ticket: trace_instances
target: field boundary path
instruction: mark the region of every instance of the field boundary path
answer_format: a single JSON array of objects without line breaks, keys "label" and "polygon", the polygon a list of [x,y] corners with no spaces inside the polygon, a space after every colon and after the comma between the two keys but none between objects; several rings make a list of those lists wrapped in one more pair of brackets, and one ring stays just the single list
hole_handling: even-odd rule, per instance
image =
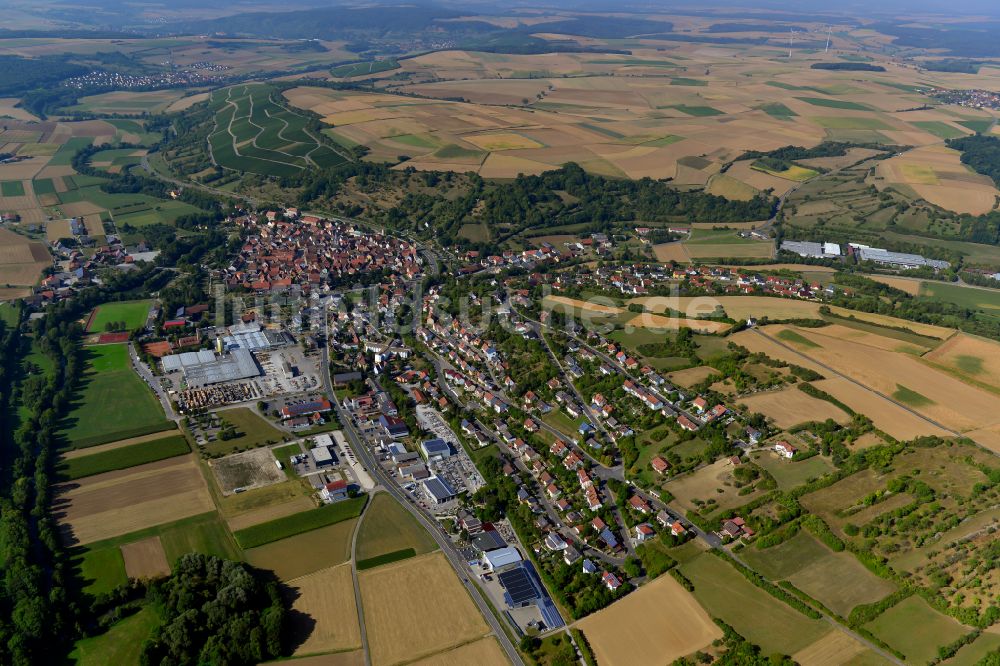
[{"label": "field boundary path", "polygon": [[351,572],[362,647],[365,665],[371,666],[371,661],[365,621],[363,604],[356,563],[357,540],[367,513],[372,505],[374,497],[378,492],[377,487],[372,492],[353,530],[351,549]]}]

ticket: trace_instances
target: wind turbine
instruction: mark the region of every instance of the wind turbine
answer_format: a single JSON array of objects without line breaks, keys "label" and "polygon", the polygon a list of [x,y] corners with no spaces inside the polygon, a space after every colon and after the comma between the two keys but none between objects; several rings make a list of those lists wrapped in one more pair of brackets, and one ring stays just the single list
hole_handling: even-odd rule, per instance
[{"label": "wind turbine", "polygon": [[788,59],[790,60],[792,57],[792,53],[794,42],[794,35],[795,33],[794,28],[790,28],[789,41],[789,48]]},{"label": "wind turbine", "polygon": [[832,25],[828,27],[828,36],[826,44],[825,53],[828,53],[830,47],[832,35]]}]

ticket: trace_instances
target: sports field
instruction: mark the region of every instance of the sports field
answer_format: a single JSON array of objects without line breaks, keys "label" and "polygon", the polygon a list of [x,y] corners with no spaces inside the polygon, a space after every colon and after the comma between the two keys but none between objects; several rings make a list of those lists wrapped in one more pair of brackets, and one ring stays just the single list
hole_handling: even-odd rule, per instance
[{"label": "sports field", "polygon": [[431,553],[358,573],[372,665],[387,666],[428,656],[485,636],[490,630],[442,553]]},{"label": "sports field", "polygon": [[80,388],[75,396],[70,410],[63,424],[62,434],[71,448],[81,448],[167,429],[174,425],[164,417],[161,405],[152,392],[131,368],[127,346],[119,344],[86,347],[84,352],[85,366]]},{"label": "sports field", "polygon": [[105,331],[108,325],[113,324],[124,323],[124,330],[132,331],[142,327],[146,324],[152,302],[148,299],[138,301],[130,301],[106,303],[96,307],[89,318],[87,328],[87,332],[100,332]]},{"label": "sports field", "polygon": [[273,87],[261,84],[246,84],[212,92],[209,105],[215,112],[215,132],[209,136],[213,160],[224,168],[273,176],[292,176],[311,168],[330,168],[344,163],[347,159],[309,129],[310,119],[287,108],[278,100],[279,94]]},{"label": "sports field", "polygon": [[583,631],[599,663],[647,665],[651,666],[667,663],[703,648],[723,634],[691,594],[672,577],[663,575],[608,607],[579,621],[576,626]]},{"label": "sports field", "polygon": [[356,545],[356,558],[360,561],[411,548],[416,556],[438,549],[436,543],[421,525],[388,493],[378,493],[373,498],[363,518]]}]

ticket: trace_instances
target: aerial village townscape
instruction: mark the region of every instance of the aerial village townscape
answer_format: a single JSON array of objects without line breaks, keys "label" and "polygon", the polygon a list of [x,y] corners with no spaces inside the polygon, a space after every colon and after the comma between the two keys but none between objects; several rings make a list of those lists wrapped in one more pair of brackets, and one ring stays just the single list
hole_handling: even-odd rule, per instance
[{"label": "aerial village townscape", "polygon": [[0,664],[291,664],[335,666],[1000,665],[1000,248],[1000,15],[976,0],[838,8],[779,2],[741,6],[584,3],[347,3],[210,0],[200,3],[94,1],[84,16],[58,0],[3,0],[0,34],[0,407]]}]

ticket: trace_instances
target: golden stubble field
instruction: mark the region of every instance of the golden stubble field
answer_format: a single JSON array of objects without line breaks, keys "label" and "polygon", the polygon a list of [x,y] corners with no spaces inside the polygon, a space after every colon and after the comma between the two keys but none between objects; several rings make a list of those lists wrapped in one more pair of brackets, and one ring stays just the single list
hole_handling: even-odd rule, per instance
[{"label": "golden stubble field", "polygon": [[154,536],[120,546],[127,576],[135,579],[152,578],[169,575],[171,570],[168,562],[159,536]]},{"label": "golden stubble field", "polygon": [[762,392],[738,398],[737,402],[745,406],[751,412],[760,413],[767,417],[779,428],[786,429],[801,423],[831,419],[839,423],[844,424],[850,421],[850,415],[828,401],[813,398],[794,386],[783,390]]},{"label": "golden stubble field", "polygon": [[366,570],[358,573],[371,659],[374,666],[387,666],[426,657],[485,636],[490,632],[488,626],[442,553],[437,552]]},{"label": "golden stubble field", "polygon": [[887,350],[841,338],[823,335],[812,329],[779,326],[765,328],[766,335],[780,337],[784,331],[811,342],[807,345],[793,339],[786,343],[808,357],[877,392],[891,397],[911,409],[949,428],[960,431],[968,431],[1000,422],[1000,397],[966,383],[921,361],[912,355]]},{"label": "golden stubble field", "polygon": [[294,614],[308,617],[312,621],[292,622],[296,645],[294,655],[298,656],[325,652],[350,650],[361,648],[361,638],[350,563],[345,563],[292,580],[287,584],[292,601],[291,607]]},{"label": "golden stubble field", "polygon": [[981,215],[994,209],[1000,193],[990,177],[973,172],[960,162],[960,152],[941,145],[921,147],[877,164],[875,184],[881,189],[896,184],[909,186],[921,197],[933,204],[954,212]]},{"label": "golden stubble field", "polygon": [[703,648],[722,635],[721,631],[691,594],[672,577],[664,575],[608,607],[579,621],[577,625],[584,633],[600,664],[628,664],[636,666],[656,666],[667,663]]},{"label": "golden stubble field", "polygon": [[63,529],[66,542],[73,544],[86,544],[214,510],[214,505],[194,455],[187,455],[138,466],[124,470],[104,473],[56,486],[53,512]]},{"label": "golden stubble field", "polygon": [[[674,178],[678,182],[709,186],[725,196],[743,199],[770,188],[778,196],[796,185],[794,181],[751,169],[749,160],[738,161],[723,175],[718,170],[750,150],[769,151],[789,144],[811,146],[825,139],[885,142],[939,151],[940,138],[932,132],[944,125],[957,133],[968,133],[949,109],[899,113],[927,99],[904,86],[933,84],[952,88],[962,75],[916,71],[876,57],[887,72],[840,72],[809,69],[811,63],[830,59],[822,53],[800,54],[789,63],[776,60],[771,46],[716,47],[644,38],[631,48],[633,54],[565,53],[526,55],[441,51],[399,61],[402,68],[376,76],[376,93],[299,87],[286,93],[293,104],[320,113],[343,141],[368,145],[371,159],[394,159],[401,154],[411,157],[404,165],[422,169],[474,170],[484,177],[506,178],[555,168],[571,160],[596,173],[628,177]],[[947,183],[961,194],[948,194],[946,186],[928,185],[927,199],[947,203],[959,197],[979,208],[986,204],[984,183],[953,170],[943,170]],[[817,161],[814,166],[831,169],[862,159],[867,153],[854,151],[848,156]],[[982,112],[967,110],[966,117],[986,117]]]}]

